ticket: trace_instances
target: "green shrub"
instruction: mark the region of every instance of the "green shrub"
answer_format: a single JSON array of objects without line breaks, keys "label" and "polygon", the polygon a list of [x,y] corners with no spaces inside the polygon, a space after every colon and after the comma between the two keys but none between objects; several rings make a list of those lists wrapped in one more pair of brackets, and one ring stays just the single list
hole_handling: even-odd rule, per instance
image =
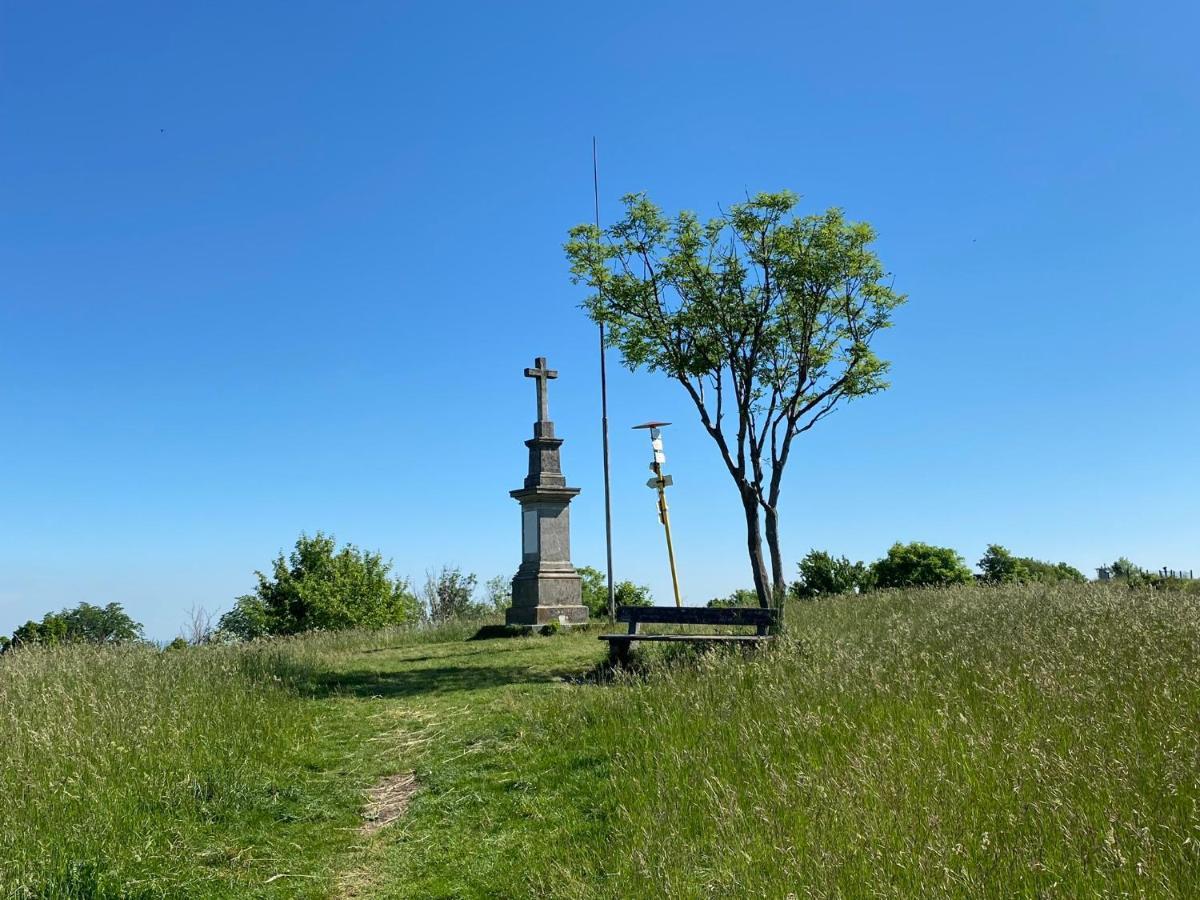
[{"label": "green shrub", "polygon": [[390,576],[391,564],[383,561],[380,554],[362,551],[350,544],[335,552],[336,540],[319,532],[314,536],[301,535],[288,558],[280,554],[274,562],[272,576],[257,572],[258,586],[254,594],[238,597],[234,608],[220,618],[219,629],[222,633],[244,640],[270,635],[294,634],[316,629],[376,628],[413,621],[419,617],[418,603],[405,580]]},{"label": "green shrub", "polygon": [[[608,618],[608,604],[607,579],[604,573],[592,567],[585,566],[576,569],[581,578],[582,604],[588,608],[590,618]],[[648,606],[654,603],[648,586],[640,586],[628,580],[614,583],[614,597],[617,606]]]},{"label": "green shrub", "polygon": [[835,595],[870,589],[876,583],[873,570],[861,561],[852,563],[847,557],[833,557],[830,553],[814,550],[810,551],[798,565],[800,578],[790,586],[792,595],[799,599],[809,599],[819,596]]},{"label": "green shrub", "polygon": [[1147,570],[1134,564],[1127,557],[1119,557],[1109,568],[1114,578],[1135,579],[1144,576],[1148,574]]},{"label": "green shrub", "polygon": [[1029,580],[1029,573],[1020,558],[1014,556],[1003,546],[996,544],[989,544],[983,558],[978,561],[978,566],[982,573],[984,580],[990,583],[1009,583]]},{"label": "green shrub", "polygon": [[497,575],[485,582],[484,589],[485,598],[483,604],[490,612],[501,613],[511,606],[511,578],[503,575]]},{"label": "green shrub", "polygon": [[951,548],[938,547],[919,542],[904,544],[897,542],[889,550],[887,556],[871,565],[877,586],[884,588],[931,586],[971,583],[974,576],[965,565],[962,557]]},{"label": "green shrub", "polygon": [[581,579],[582,604],[588,608],[590,616],[596,618],[607,617],[608,613],[607,580],[604,573],[590,566],[577,567],[577,572]]},{"label": "green shrub", "polygon": [[752,589],[737,589],[725,598],[714,598],[709,600],[706,605],[709,608],[759,607],[757,592]]},{"label": "green shrub", "polygon": [[444,565],[438,573],[428,573],[422,594],[429,621],[438,624],[459,620],[476,619],[491,611],[487,605],[476,602],[474,598],[477,579],[473,573],[463,573],[459,567]]},{"label": "green shrub", "polygon": [[1108,566],[1100,567],[1101,580],[1111,579],[1132,588],[1146,588],[1175,592],[1200,594],[1200,580],[1184,577],[1165,568],[1157,572],[1151,571],[1134,564],[1124,556]]},{"label": "green shrub", "polygon": [[1077,583],[1084,583],[1088,580],[1079,570],[1064,562],[1054,564],[1029,558],[1020,558],[1029,573],[1030,580],[1047,584],[1054,584],[1066,582]]},{"label": "green shrub", "polygon": [[1030,558],[1013,556],[1004,546],[992,543],[978,563],[984,580],[991,583],[1037,582],[1047,584],[1055,584],[1063,582],[1085,583],[1086,578],[1080,571],[1064,562],[1055,564]]},{"label": "green shrub", "polygon": [[52,645],[70,643],[117,644],[142,640],[143,627],[126,614],[119,603],[110,603],[103,607],[82,603],[73,609],[64,609],[57,613],[47,613],[40,622],[30,620],[15,630],[11,640],[5,639],[0,644],[0,651],[11,645],[32,644]]}]

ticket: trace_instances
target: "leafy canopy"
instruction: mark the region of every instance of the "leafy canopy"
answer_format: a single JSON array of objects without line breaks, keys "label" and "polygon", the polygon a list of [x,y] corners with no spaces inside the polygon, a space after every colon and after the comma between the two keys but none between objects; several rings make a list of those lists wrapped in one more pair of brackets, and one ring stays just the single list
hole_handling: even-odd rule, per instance
[{"label": "leafy canopy", "polygon": [[1030,574],[1022,559],[1013,555],[1003,546],[996,544],[991,544],[987,548],[984,556],[979,560],[978,565],[985,581],[993,583],[1000,583],[1021,582],[1030,580]]},{"label": "leafy canopy", "polygon": [[973,576],[960,555],[953,548],[938,547],[920,542],[904,544],[897,542],[889,550],[885,557],[875,562],[872,567],[878,587],[887,588],[946,585],[973,582]]},{"label": "leafy canopy", "polygon": [[706,605],[709,608],[729,608],[752,607],[758,604],[757,594],[754,590],[743,588],[733,590],[727,597],[715,597],[709,600]]},{"label": "leafy canopy", "polygon": [[991,583],[1036,582],[1050,584],[1065,582],[1084,583],[1086,579],[1082,572],[1066,563],[1062,562],[1056,564],[1025,557],[1016,557],[999,544],[990,544],[978,564],[984,580]]},{"label": "leafy canopy", "polygon": [[[840,210],[785,220],[799,200],[793,192],[761,193],[706,223],[687,210],[671,221],[643,193],[624,196],[625,217],[603,233],[592,224],[573,227],[566,247],[574,280],[596,288],[584,303],[594,321],[603,322],[628,367],[662,371],[693,389],[697,400],[732,389],[742,426],[760,447],[769,433],[781,445],[785,426],[793,432],[812,425],[842,399],[871,394],[888,386],[884,378],[888,365],[868,347],[873,335],[891,324],[890,312],[905,299],[893,290],[880,262],[870,248],[875,236],[870,224],[847,222]],[[715,397],[708,425],[719,426],[726,411],[723,396]]]},{"label": "leafy canopy", "polygon": [[99,644],[114,644],[142,640],[143,626],[132,619],[118,603],[110,603],[102,607],[84,602],[72,609],[64,609],[57,613],[47,613],[41,621],[30,620],[15,630],[11,639],[0,640],[0,646],[28,644],[54,644],[80,642]]},{"label": "leafy canopy", "polygon": [[662,372],[686,388],[738,489],[747,513],[747,544],[760,603],[767,605],[767,580],[760,547],[758,508],[766,513],[773,591],[780,599],[785,586],[776,517],[782,478],[794,438],[832,412],[839,403],[886,389],[888,364],[871,349],[872,338],[891,324],[891,312],[903,302],[871,247],[876,235],[868,223],[848,221],[838,208],[817,215],[791,216],[799,198],[784,191],[757,194],[706,222],[686,210],[670,220],[645,194],[626,195],[622,219],[604,231],[588,223],[571,228],[565,247],[574,281],[593,288],[583,304],[593,320],[606,326],[610,345],[618,347],[627,368]]},{"label": "leafy canopy", "polygon": [[793,596],[804,599],[868,590],[875,585],[875,576],[871,567],[860,561],[852,563],[846,556],[834,557],[829,552],[814,550],[810,551],[798,565],[799,579],[791,587]]},{"label": "leafy canopy", "polygon": [[[439,624],[459,619],[477,618],[489,611],[489,604],[496,604],[499,598],[491,598],[485,603],[475,602],[477,579],[474,573],[463,573],[459,567],[444,565],[439,572],[428,572],[422,594],[429,620]],[[498,585],[492,585],[487,588],[489,592]]]},{"label": "leafy canopy", "polygon": [[[588,565],[577,569],[581,579],[582,603],[588,608],[590,618],[608,618],[608,602],[607,579],[604,573]],[[631,581],[626,580],[614,583],[614,598],[617,606],[651,606],[653,601],[649,587],[637,585]]]},{"label": "leafy canopy", "polygon": [[334,537],[318,532],[315,536],[300,535],[292,552],[286,557],[281,553],[274,562],[271,575],[257,572],[258,584],[255,593],[239,597],[234,608],[220,618],[220,631],[241,639],[251,639],[268,635],[293,634],[316,629],[335,630],[358,627],[374,628],[411,621],[419,617],[418,603],[405,580],[391,577],[391,564],[383,561],[380,554],[360,550],[349,543],[338,552]]}]

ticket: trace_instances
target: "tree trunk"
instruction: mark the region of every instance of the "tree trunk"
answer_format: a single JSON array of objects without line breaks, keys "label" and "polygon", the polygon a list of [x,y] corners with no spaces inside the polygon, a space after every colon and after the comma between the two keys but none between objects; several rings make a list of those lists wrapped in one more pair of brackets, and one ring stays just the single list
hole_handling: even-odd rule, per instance
[{"label": "tree trunk", "polygon": [[782,608],[787,587],[784,572],[778,532],[778,512],[776,507],[764,505],[766,538],[771,562],[773,605],[778,608]]},{"label": "tree trunk", "polygon": [[741,493],[746,518],[747,536],[747,545],[754,581],[754,585],[761,607],[766,608],[770,607],[770,586],[766,566],[763,555],[759,518],[759,502],[752,490],[745,488]]}]

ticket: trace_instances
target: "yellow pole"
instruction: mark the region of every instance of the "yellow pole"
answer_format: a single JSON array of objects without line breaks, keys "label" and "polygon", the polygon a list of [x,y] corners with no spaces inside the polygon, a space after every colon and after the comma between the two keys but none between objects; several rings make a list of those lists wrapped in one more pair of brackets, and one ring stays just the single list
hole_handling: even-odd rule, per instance
[{"label": "yellow pole", "polygon": [[681,607],[680,593],[675,562],[668,509],[665,497],[665,491],[661,486],[659,490],[660,510],[661,518],[664,526],[670,567],[675,601],[677,607]]},{"label": "yellow pole", "polygon": [[660,466],[656,460],[653,465],[655,474],[658,484],[658,490],[660,518],[664,526],[675,601],[677,607],[681,607],[681,600],[674,554],[669,515],[665,492],[665,486]]},{"label": "yellow pole", "polygon": [[648,429],[654,455],[650,467],[655,477],[647,482],[647,487],[657,488],[660,519],[664,527],[675,602],[678,609],[682,606],[671,532],[669,514],[665,491],[668,482],[662,473],[662,463],[665,459],[662,449],[660,428],[671,423],[651,421],[634,427],[636,429]]}]

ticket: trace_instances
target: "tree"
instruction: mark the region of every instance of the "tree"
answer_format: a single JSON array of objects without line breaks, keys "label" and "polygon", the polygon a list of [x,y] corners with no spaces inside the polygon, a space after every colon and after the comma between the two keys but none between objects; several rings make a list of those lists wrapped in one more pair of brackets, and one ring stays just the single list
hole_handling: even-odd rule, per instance
[{"label": "tree", "polygon": [[218,624],[217,639],[228,637],[247,641],[265,637],[275,634],[293,633],[284,621],[276,619],[272,614],[263,598],[257,595],[244,595],[237,598],[232,609],[221,616]]},{"label": "tree", "polygon": [[274,562],[271,577],[257,571],[258,584],[255,593],[238,598],[233,609],[220,618],[219,630],[244,640],[269,635],[294,634],[315,629],[336,630],[355,627],[374,628],[411,621],[419,616],[417,601],[405,580],[390,576],[391,564],[383,561],[380,554],[363,551],[349,544],[337,552],[335,538],[319,532],[313,537],[301,534],[288,558],[281,553]]},{"label": "tree", "polygon": [[82,642],[98,644],[115,644],[142,640],[143,627],[126,614],[119,603],[110,603],[102,607],[86,603],[81,603],[72,609],[64,609],[57,613],[47,613],[40,622],[31,620],[16,629],[6,645],[39,644],[51,645],[65,643]]},{"label": "tree", "polygon": [[752,606],[756,605],[758,601],[757,593],[750,589],[736,589],[724,598],[719,597],[710,599],[705,605],[709,608],[730,608]]},{"label": "tree", "polygon": [[996,544],[991,544],[978,564],[985,581],[992,583],[1025,582],[1034,582],[1052,584],[1066,581],[1070,582],[1083,583],[1086,579],[1082,572],[1064,562],[1055,564],[1025,557],[1014,556],[1005,548]]},{"label": "tree", "polygon": [[485,598],[485,606],[489,607],[491,611],[499,613],[504,611],[511,606],[511,579],[503,575],[497,575],[487,581],[484,586]]},{"label": "tree", "polygon": [[477,578],[474,574],[464,574],[457,566],[443,566],[439,573],[428,572],[423,597],[429,618],[433,623],[442,623],[456,619],[468,618],[482,614],[485,609],[473,601]]},{"label": "tree", "polygon": [[[614,596],[616,606],[653,606],[653,598],[649,587],[645,585],[638,585],[627,579],[614,584]],[[608,611],[607,604],[607,588],[604,602],[595,617],[606,616]]]},{"label": "tree", "polygon": [[110,603],[102,607],[86,603],[82,603],[70,610],[65,610],[60,614],[65,621],[68,640],[79,640],[92,643],[103,644],[121,643],[141,639],[143,628],[126,614],[119,603]]},{"label": "tree", "polygon": [[[571,228],[566,248],[573,280],[595,290],[583,303],[592,319],[607,326],[610,344],[619,348],[626,367],[661,372],[684,387],[736,486],[745,516],[747,548],[759,604],[781,603],[786,586],[780,546],[778,512],[783,474],[795,440],[845,401],[885,390],[888,365],[870,350],[872,338],[891,323],[891,311],[906,299],[892,290],[882,265],[870,248],[875,236],[870,225],[846,221],[840,210],[789,219],[798,197],[788,191],[759,194],[704,223],[691,211],[670,220],[643,193],[625,196],[623,218],[604,232],[589,224]],[[762,550],[762,519],[772,568],[769,577]]]},{"label": "tree", "polygon": [[834,557],[829,553],[815,549],[810,551],[798,565],[799,578],[791,587],[792,595],[800,599],[809,599],[819,596],[828,596],[869,589],[875,585],[875,577],[870,567],[860,561],[852,563],[847,557]]},{"label": "tree", "polygon": [[[588,608],[590,617],[597,619],[609,617],[608,603],[607,580],[605,574],[592,567],[586,566],[577,568],[581,581],[582,604]],[[651,606],[653,602],[649,587],[637,585],[631,581],[626,580],[614,584],[614,597],[616,606]]]},{"label": "tree", "polygon": [[1133,563],[1127,557],[1121,557],[1109,567],[1113,577],[1118,578],[1131,579],[1135,579],[1146,575],[1148,571]]},{"label": "tree", "polygon": [[993,583],[1006,583],[1030,580],[1030,572],[1021,559],[1012,555],[1007,549],[997,544],[992,544],[987,547],[985,554],[978,562],[978,566],[982,573],[984,580]]},{"label": "tree", "polygon": [[886,557],[871,565],[878,586],[884,588],[946,585],[973,582],[973,576],[958,553],[950,548],[937,547],[920,542],[905,544],[897,542],[890,548]]},{"label": "tree", "polygon": [[193,604],[188,611],[186,621],[179,637],[189,644],[196,646],[211,643],[215,637],[215,630],[213,624],[213,615],[202,605]]},{"label": "tree", "polygon": [[1042,583],[1052,584],[1064,582],[1079,583],[1084,583],[1088,580],[1081,571],[1065,562],[1061,562],[1054,564],[1029,558],[1019,558],[1029,572],[1030,580]]},{"label": "tree", "polygon": [[608,607],[607,582],[605,574],[590,566],[577,567],[577,572],[581,580],[581,602],[589,611],[589,616],[593,618],[608,618],[609,614]]}]

